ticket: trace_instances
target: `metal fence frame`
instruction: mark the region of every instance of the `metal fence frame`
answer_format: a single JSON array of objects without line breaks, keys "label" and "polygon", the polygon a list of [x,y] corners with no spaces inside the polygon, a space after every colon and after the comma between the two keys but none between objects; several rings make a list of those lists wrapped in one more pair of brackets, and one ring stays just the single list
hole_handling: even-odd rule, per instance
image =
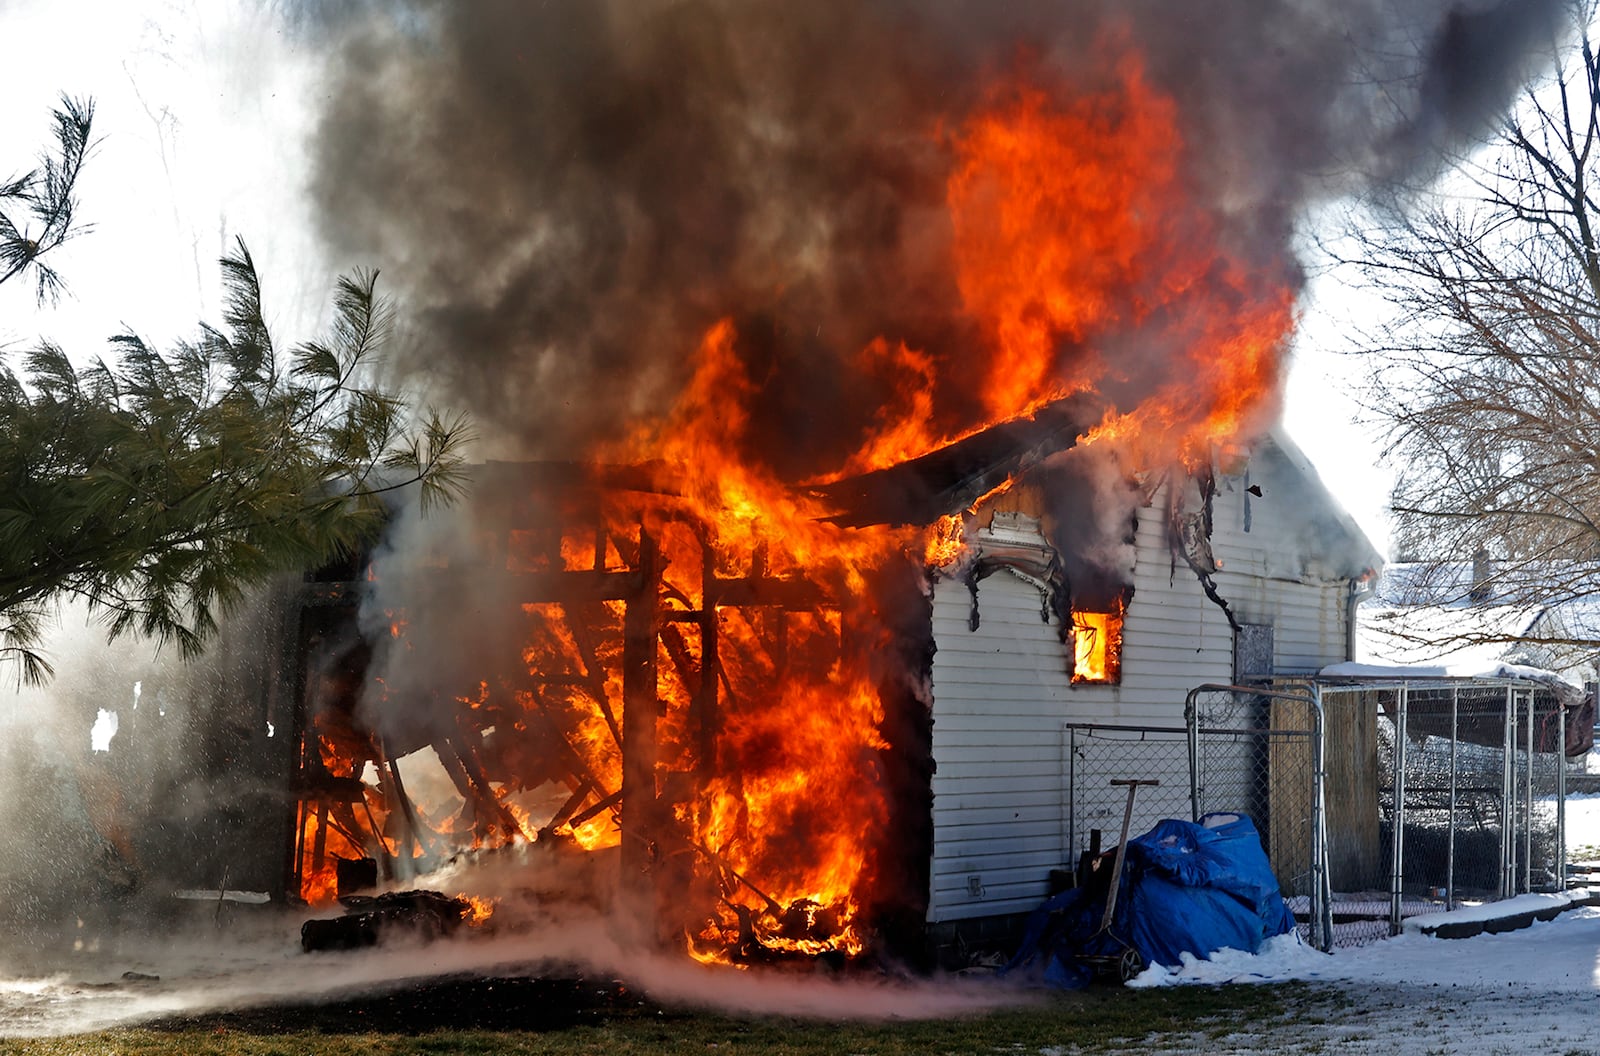
[{"label": "metal fence frame", "polygon": [[[1192,821],[1214,810],[1250,813],[1264,839],[1285,897],[1306,900],[1296,907],[1307,942],[1322,951],[1332,946],[1323,796],[1325,737],[1321,701],[1313,687],[1206,684],[1191,689],[1185,698],[1185,724],[1188,732]],[[1213,755],[1226,745],[1245,745],[1244,754],[1254,760],[1244,774],[1233,773],[1231,784],[1213,778],[1228,771],[1229,762],[1215,763]],[[1301,806],[1261,808],[1276,798],[1274,792],[1285,792]],[[1300,836],[1295,847],[1273,846],[1273,837]],[[1273,762],[1280,754],[1290,757],[1287,764]]]},{"label": "metal fence frame", "polygon": [[[1105,778],[1187,773],[1189,788],[1145,792],[1155,809],[1196,821],[1211,810],[1251,813],[1265,840],[1295,830],[1308,835],[1304,853],[1297,844],[1273,849],[1274,865],[1285,895],[1293,899],[1306,941],[1323,951],[1399,933],[1406,915],[1457,907],[1457,831],[1463,823],[1462,793],[1485,794],[1485,788],[1463,788],[1457,763],[1467,754],[1499,766],[1496,815],[1500,821],[1494,889],[1486,897],[1505,898],[1537,888],[1534,857],[1545,854],[1551,885],[1564,887],[1567,870],[1565,839],[1566,766],[1561,751],[1536,752],[1535,730],[1541,718],[1565,730],[1560,701],[1540,682],[1521,679],[1316,679],[1272,686],[1202,685],[1188,691],[1183,727],[1063,723],[1063,846],[1081,853],[1089,822],[1103,816],[1109,825],[1120,812],[1123,792],[1107,788]],[[1388,897],[1362,910],[1335,901],[1331,884],[1328,787],[1328,707],[1341,708],[1350,693],[1365,710],[1379,739],[1367,820],[1387,867]],[[1444,788],[1408,784],[1419,758],[1416,730],[1408,730],[1409,706],[1424,690],[1434,695],[1431,721],[1438,722],[1440,693],[1450,692],[1449,729],[1443,744],[1426,741],[1426,752],[1449,761]],[[1482,697],[1503,692],[1503,730],[1498,750],[1463,741],[1459,726],[1463,694]],[[1446,875],[1441,889],[1426,883],[1427,874],[1407,856],[1407,825],[1425,823],[1443,831]],[[1273,806],[1280,816],[1263,823],[1261,806],[1276,799],[1290,804]],[[1261,763],[1286,744],[1294,746],[1283,763]],[[1554,811],[1536,811],[1540,795],[1553,796]],[[1480,837],[1487,826],[1482,816],[1473,817]]]},{"label": "metal fence frame", "polygon": [[[1420,912],[1455,909],[1458,904],[1458,834],[1468,827],[1463,812],[1463,795],[1479,794],[1467,808],[1473,829],[1497,828],[1493,888],[1483,890],[1485,898],[1502,899],[1535,890],[1535,830],[1549,836],[1539,853],[1550,856],[1548,887],[1564,888],[1567,871],[1565,836],[1566,766],[1562,749],[1566,721],[1562,704],[1544,683],[1522,679],[1374,679],[1319,680],[1315,688],[1325,707],[1338,707],[1341,696],[1356,695],[1358,709],[1372,708],[1381,749],[1377,767],[1379,809],[1388,827],[1388,911],[1383,934],[1399,934],[1405,917]],[[1408,876],[1407,830],[1428,820],[1445,835],[1442,885],[1424,884],[1417,864]],[[1461,726],[1466,716],[1489,717],[1499,724],[1498,747],[1463,740]],[[1473,788],[1462,784],[1464,753],[1478,764],[1477,775],[1498,773],[1493,784]],[[1534,734],[1541,718],[1555,723],[1557,750],[1538,752]],[[1425,713],[1436,728],[1420,733],[1409,729],[1414,702],[1432,704]],[[1411,787],[1411,777],[1426,771],[1428,755],[1434,756],[1435,780],[1443,779],[1445,787]],[[1536,811],[1536,791],[1553,797],[1553,818]],[[1488,824],[1476,809],[1485,800],[1491,809]],[[1449,702],[1447,727],[1440,726],[1446,695]],[[1464,709],[1463,697],[1473,698]]]}]

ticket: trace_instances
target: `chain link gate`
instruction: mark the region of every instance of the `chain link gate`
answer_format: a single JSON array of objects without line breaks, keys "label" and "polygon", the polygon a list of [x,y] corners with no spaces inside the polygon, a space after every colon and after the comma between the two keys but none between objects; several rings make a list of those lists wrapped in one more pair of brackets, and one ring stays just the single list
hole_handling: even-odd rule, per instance
[{"label": "chain link gate", "polygon": [[1323,733],[1321,705],[1311,688],[1204,685],[1189,691],[1185,704],[1190,766],[1190,808],[1192,819],[1218,812],[1245,814],[1254,822],[1282,893],[1294,913],[1304,940],[1319,949],[1330,949],[1332,937],[1326,880],[1322,807]]},{"label": "chain link gate", "polygon": [[1187,742],[1186,730],[1178,727],[1169,728],[1071,723],[1064,725],[1064,763],[1066,770],[1063,846],[1070,850],[1070,863],[1077,864],[1083,854],[1110,848],[1119,837],[1122,816],[1126,805],[1126,789],[1110,787],[1111,780],[1160,780],[1160,786],[1141,788],[1136,795],[1129,834],[1145,833],[1160,819],[1189,817]]}]

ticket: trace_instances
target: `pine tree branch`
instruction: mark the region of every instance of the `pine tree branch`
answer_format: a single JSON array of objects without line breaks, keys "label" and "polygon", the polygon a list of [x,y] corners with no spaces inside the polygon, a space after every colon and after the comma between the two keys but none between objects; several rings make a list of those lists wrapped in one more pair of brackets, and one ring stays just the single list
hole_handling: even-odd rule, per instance
[{"label": "pine tree branch", "polygon": [[[472,440],[469,421],[428,412],[410,427],[411,408],[398,396],[356,383],[359,370],[380,352],[389,309],[376,297],[374,271],[340,281],[338,314],[330,338],[302,345],[288,371],[275,362],[253,262],[242,241],[223,263],[232,292],[226,314],[228,333],[205,326],[201,338],[162,354],[131,333],[113,339],[114,357],[80,373],[58,347],[43,345],[23,357],[20,373],[0,364],[0,452],[0,611],[15,631],[0,639],[0,656],[17,658],[25,678],[49,676],[28,654],[40,626],[21,617],[66,596],[83,598],[112,637],[135,632],[175,644],[187,655],[198,649],[249,585],[281,572],[315,566],[371,542],[383,523],[385,497],[416,485],[425,507],[461,495],[463,449]],[[308,361],[306,349],[327,350],[327,360]]]}]

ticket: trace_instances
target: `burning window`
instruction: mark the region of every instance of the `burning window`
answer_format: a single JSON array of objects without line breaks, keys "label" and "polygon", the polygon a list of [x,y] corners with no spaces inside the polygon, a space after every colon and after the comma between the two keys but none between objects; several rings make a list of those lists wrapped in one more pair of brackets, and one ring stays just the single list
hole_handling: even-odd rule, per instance
[{"label": "burning window", "polygon": [[1116,684],[1120,682],[1122,631],[1124,607],[1119,603],[1114,606],[1113,611],[1095,612],[1074,611],[1072,617],[1073,661],[1071,679],[1073,683]]}]

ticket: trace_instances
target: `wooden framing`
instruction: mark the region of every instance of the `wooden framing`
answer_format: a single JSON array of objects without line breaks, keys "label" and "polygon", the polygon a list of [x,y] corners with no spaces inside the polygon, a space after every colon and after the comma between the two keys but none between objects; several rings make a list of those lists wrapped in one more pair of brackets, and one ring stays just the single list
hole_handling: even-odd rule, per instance
[{"label": "wooden framing", "polygon": [[[611,812],[620,831],[620,866],[624,899],[646,932],[665,934],[682,925],[659,919],[672,891],[663,891],[662,862],[687,855],[722,869],[711,849],[696,847],[676,830],[672,809],[692,796],[718,766],[718,739],[724,711],[738,699],[725,665],[724,622],[731,610],[768,610],[771,617],[746,621],[766,632],[742,636],[739,650],[765,650],[759,664],[780,676],[789,660],[789,611],[839,611],[824,586],[800,577],[771,575],[763,545],[757,542],[737,570],[720,568],[714,529],[681,510],[670,492],[609,489],[566,472],[542,473],[514,466],[522,481],[557,482],[555,490],[532,499],[497,482],[493,490],[513,497],[490,512],[482,556],[514,603],[508,619],[547,609],[563,615],[576,670],[537,670],[509,657],[496,689],[523,695],[520,714],[533,735],[554,747],[569,794],[549,819],[531,819],[543,830],[580,825]],[[496,797],[491,760],[479,758],[473,728],[464,725],[459,733],[434,738],[435,754],[477,816],[478,837],[497,841],[521,830]],[[586,701],[602,719],[621,757],[620,787],[609,787],[574,748],[562,718],[573,700]],[[404,853],[437,853],[439,841],[418,818],[389,747],[374,743],[390,814],[398,815]],[[302,630],[297,698],[301,774],[317,769],[317,694],[307,667],[317,662],[315,642]],[[302,796],[297,811],[287,888],[304,891],[307,870],[326,868],[325,826],[315,827],[318,848],[302,846],[307,817],[325,814],[320,798]],[[313,587],[302,610],[303,627],[316,623],[315,610],[333,603],[352,626],[360,583],[350,581]],[[672,724],[692,734],[664,746],[660,726],[669,709],[687,708]],[[593,554],[577,568],[561,548],[575,534]],[[665,701],[661,690],[670,679],[686,689],[687,700]],[[442,567],[424,573],[451,581],[464,577],[469,569]],[[389,853],[373,822],[367,844],[378,857]],[[614,701],[608,672],[620,665],[621,700]],[[663,552],[663,535],[676,542],[675,551]]]}]

